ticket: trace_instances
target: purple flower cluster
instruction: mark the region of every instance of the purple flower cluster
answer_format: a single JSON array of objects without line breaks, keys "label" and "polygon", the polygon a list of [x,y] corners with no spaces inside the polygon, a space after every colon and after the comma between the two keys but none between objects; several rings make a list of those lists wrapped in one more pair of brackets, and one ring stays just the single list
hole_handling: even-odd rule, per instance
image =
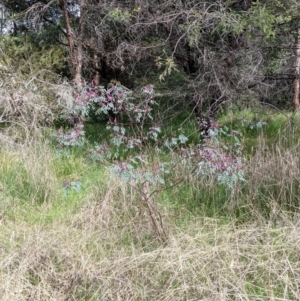
[{"label": "purple flower cluster", "polygon": [[58,131],[56,137],[60,147],[67,146],[80,146],[83,144],[83,140],[85,133],[83,124],[79,123],[78,123],[71,129],[65,132],[63,131],[62,126]]},{"label": "purple flower cluster", "polygon": [[[161,128],[155,124],[149,128],[146,124],[152,119],[151,113],[154,95],[154,85],[146,85],[138,96],[143,98],[136,102],[132,101],[133,92],[117,83],[111,83],[107,88],[90,86],[85,87],[74,99],[74,106],[66,118],[73,128],[64,133],[62,128],[58,131],[57,140],[61,146],[81,146],[84,142],[84,120],[88,115],[91,107],[95,106],[98,112],[108,115],[107,130],[111,131],[111,138],[109,142],[105,142],[91,151],[91,158],[101,161],[115,160],[123,156],[128,159],[121,161],[114,161],[112,168],[117,175],[127,181],[150,182],[154,185],[158,183],[164,184],[164,175],[168,173],[167,162],[161,162],[155,166],[151,164],[140,155],[131,157],[129,151],[141,149],[149,141],[153,142],[151,150],[155,149],[159,151],[178,152],[188,168],[195,171],[199,175],[214,175],[222,183],[233,185],[234,181],[243,178],[243,171],[242,160],[233,149],[240,147],[238,134],[233,132],[229,134],[215,122],[210,119],[202,119],[201,124],[206,132],[201,134],[211,138],[196,146],[186,147],[188,139],[184,134],[174,133],[167,137],[160,137]],[[122,121],[122,116],[129,127],[136,127],[135,135],[128,135],[125,125]],[[227,135],[232,141],[229,147],[222,137]]]}]

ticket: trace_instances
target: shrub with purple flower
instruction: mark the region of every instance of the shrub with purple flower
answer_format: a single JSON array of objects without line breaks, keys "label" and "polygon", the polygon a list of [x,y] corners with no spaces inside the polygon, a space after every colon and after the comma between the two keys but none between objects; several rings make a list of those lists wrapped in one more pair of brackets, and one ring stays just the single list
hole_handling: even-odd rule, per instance
[{"label": "shrub with purple flower", "polygon": [[[237,132],[230,132],[225,128],[220,128],[218,124],[211,120],[209,126],[208,139],[196,146],[187,147],[188,139],[184,132],[176,133],[170,137],[161,137],[161,126],[152,123],[152,106],[156,104],[154,100],[154,85],[148,85],[143,87],[138,95],[116,82],[110,84],[107,88],[88,86],[84,87],[80,93],[75,94],[73,106],[65,112],[65,118],[73,127],[65,133],[61,128],[56,137],[60,146],[82,146],[84,142],[84,121],[88,118],[90,110],[94,110],[98,114],[108,115],[107,129],[110,133],[111,138],[90,150],[90,158],[109,165],[113,173],[125,181],[130,182],[143,183],[148,182],[154,185],[166,183],[164,177],[168,174],[173,164],[185,164],[190,167],[186,172],[192,172],[199,176],[214,176],[219,183],[231,187],[239,180],[244,180],[243,175],[240,138]],[[151,152],[179,154],[179,162],[160,162],[156,164],[150,164]],[[230,142],[225,142],[228,137]]]}]

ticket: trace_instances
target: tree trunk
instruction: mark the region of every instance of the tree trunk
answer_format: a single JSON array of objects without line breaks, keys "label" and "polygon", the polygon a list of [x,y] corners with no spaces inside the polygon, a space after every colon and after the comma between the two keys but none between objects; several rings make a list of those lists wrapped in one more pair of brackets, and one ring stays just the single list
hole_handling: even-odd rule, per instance
[{"label": "tree trunk", "polygon": [[294,98],[293,96],[294,111],[298,111],[300,106],[300,101],[299,96],[300,98],[300,28],[298,28],[297,38],[296,39],[295,52],[296,56],[295,63],[295,70],[294,89]]},{"label": "tree trunk", "polygon": [[99,58],[97,52],[97,47],[96,42],[94,37],[93,36],[90,40],[90,45],[92,56],[92,66],[94,71],[93,78],[93,82],[95,86],[99,86],[100,84],[100,80],[101,76],[100,75],[100,71]]},{"label": "tree trunk", "polygon": [[100,71],[99,62],[99,58],[96,52],[94,52],[93,56],[93,60],[92,65],[93,63],[93,69],[95,70],[93,76],[93,82],[95,86],[99,86],[100,84],[100,74],[99,69]]},{"label": "tree trunk", "polygon": [[67,0],[60,0],[60,6],[63,11],[63,15],[65,23],[66,29],[69,48],[72,70],[73,79],[76,87],[79,88],[82,86],[82,74],[83,52],[83,45],[84,23],[84,19],[86,11],[86,0],[80,0],[79,4],[80,8],[80,16],[78,30],[77,34],[76,41],[75,40],[74,34],[72,30],[69,16],[68,11],[68,5]]},{"label": "tree trunk", "polygon": [[83,55],[83,41],[85,25],[86,5],[86,0],[81,0],[79,1],[80,9],[80,15],[78,31],[77,36],[77,46],[76,53],[77,57],[76,58],[77,62],[75,70],[74,82],[79,88],[82,84],[82,75]]}]

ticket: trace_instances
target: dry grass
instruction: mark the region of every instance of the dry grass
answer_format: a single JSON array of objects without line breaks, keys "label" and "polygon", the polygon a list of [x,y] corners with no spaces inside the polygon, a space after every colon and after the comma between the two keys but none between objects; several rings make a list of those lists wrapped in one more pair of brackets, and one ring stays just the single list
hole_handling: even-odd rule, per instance
[{"label": "dry grass", "polygon": [[247,211],[252,211],[257,217],[268,218],[272,221],[276,221],[278,214],[282,211],[299,212],[300,192],[300,162],[299,158],[300,144],[296,143],[288,147],[281,141],[271,146],[267,146],[263,138],[261,138],[254,156],[246,162],[246,182],[239,185],[232,191],[230,207],[234,208],[241,207],[245,207]]},{"label": "dry grass", "polygon": [[23,221],[2,220],[0,243],[0,296],[0,300],[112,300],[181,300],[298,300],[300,296],[300,262],[299,258],[300,246],[300,224],[284,217],[282,225],[278,228],[259,223],[247,224],[238,227],[233,223],[220,224],[219,220],[203,218],[195,218],[184,231],[168,224],[169,238],[167,245],[163,246],[155,238],[148,218],[137,202],[137,196],[118,181],[110,180],[105,191],[99,188],[94,190],[89,202],[85,202],[75,214],[69,214],[63,221],[31,226]]},{"label": "dry grass", "polygon": [[[20,72],[13,66],[9,64],[0,63],[0,125],[2,128],[0,135],[0,143],[12,146],[18,146],[23,143],[28,143],[34,139],[42,137],[42,130],[44,126],[53,124],[53,122],[72,99],[72,88],[70,84],[61,80],[58,75],[46,70],[32,71],[34,69],[29,59],[28,64],[29,66],[27,72]],[[0,54],[5,55],[0,46]]]},{"label": "dry grass", "polygon": [[16,149],[12,149],[4,148],[0,154],[0,171],[2,174],[1,178],[5,187],[4,192],[13,196],[31,203],[41,203],[55,200],[57,196],[58,183],[53,164],[54,156],[51,152],[48,144],[36,141],[28,145],[24,145],[20,148]]},{"label": "dry grass", "polygon": [[[298,146],[287,148],[279,144],[269,149],[263,143],[249,163],[247,171],[247,182],[233,190],[227,206],[244,207],[251,218],[242,224],[240,220],[226,221],[196,216],[185,219],[184,227],[179,227],[176,221],[187,213],[183,206],[174,210],[165,203],[166,209],[161,208],[165,229],[168,234],[168,241],[163,245],[156,235],[148,215],[138,193],[117,179],[111,179],[107,173],[89,170],[83,159],[56,158],[47,144],[37,143],[15,150],[3,148],[0,153],[0,199],[1,203],[0,228],[0,301],[14,300],[59,301],[65,300],[144,301],[261,300],[300,300],[300,217],[296,209],[298,197],[297,187],[299,178]],[[72,206],[72,196],[62,196],[59,186],[64,177],[77,178],[76,172],[80,175],[82,182],[88,187],[76,197],[77,206]],[[182,206],[189,196],[179,189],[169,193],[170,198],[182,198]],[[217,195],[217,187],[208,179],[208,192]],[[190,186],[197,192],[197,180],[191,177]],[[263,218],[265,207],[269,214],[269,219]],[[294,209],[293,214],[283,210],[287,207]],[[60,205],[66,207],[56,217]],[[160,198],[164,195],[159,192],[154,197]],[[173,173],[181,173],[180,168]]]},{"label": "dry grass", "polygon": [[299,226],[289,225],[276,229],[252,225],[245,226],[238,228],[233,225],[220,226],[217,221],[207,219],[195,222],[190,230],[172,234],[166,247],[158,247],[146,252],[139,243],[134,242],[133,236],[129,235],[133,221],[126,225],[120,221],[117,232],[117,218],[114,218],[114,227],[110,228],[99,212],[101,201],[84,209],[75,219],[80,219],[81,223],[56,224],[49,227],[22,227],[7,223],[1,237],[1,276],[0,285],[2,300],[216,300],[298,300],[300,296]]}]

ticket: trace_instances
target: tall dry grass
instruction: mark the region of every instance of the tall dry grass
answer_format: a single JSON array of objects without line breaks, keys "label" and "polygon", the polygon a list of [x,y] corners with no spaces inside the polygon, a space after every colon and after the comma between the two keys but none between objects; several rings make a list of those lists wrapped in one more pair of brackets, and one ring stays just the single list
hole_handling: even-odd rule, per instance
[{"label": "tall dry grass", "polygon": [[[168,238],[165,245],[158,239],[138,192],[117,179],[110,177],[108,172],[104,173],[91,172],[83,161],[68,158],[58,159],[46,143],[41,141],[13,149],[2,147],[0,154],[0,197],[1,203],[0,226],[0,301],[35,300],[103,300],[107,301],[122,300],[194,301],[201,300],[300,300],[300,216],[298,212],[299,148],[298,143],[288,146],[282,142],[269,146],[263,140],[246,166],[246,182],[239,184],[231,191],[216,186],[212,178],[201,179],[193,177],[189,178],[190,191],[185,193],[186,183],[174,188],[171,192],[159,191],[153,195],[152,201],[159,206]],[[211,194],[217,210],[225,207],[235,218],[224,220],[196,215],[185,219],[188,209],[183,205],[188,202],[202,202],[202,208],[209,205]],[[71,177],[78,169],[86,188],[78,194],[76,206],[72,206],[72,196],[63,196],[61,185],[65,175]],[[66,209],[56,218],[56,207],[65,202]],[[237,219],[233,212],[242,210],[248,218]],[[174,170],[174,177],[179,177],[183,170]],[[169,197],[168,201],[162,201],[163,196]],[[184,224],[176,222],[184,218]],[[28,206],[22,207],[25,201]]]},{"label": "tall dry grass", "polygon": [[252,157],[245,163],[245,174],[246,182],[238,184],[231,193],[230,200],[227,206],[233,210],[237,208],[244,208],[246,212],[252,212],[254,216],[264,219],[269,219],[270,222],[279,222],[280,212],[289,211],[290,216],[299,212],[300,196],[300,146],[299,142],[292,143],[287,145],[285,139],[280,139],[277,143],[270,145],[267,144],[265,138],[260,138],[257,149]]},{"label": "tall dry grass", "polygon": [[239,225],[234,222],[222,224],[220,220],[196,217],[183,229],[178,228],[168,218],[170,212],[162,210],[169,235],[168,243],[164,246],[157,238],[136,192],[117,180],[106,177],[106,186],[95,187],[76,212],[69,212],[63,220],[31,225],[22,220],[3,219],[0,234],[0,300],[56,300],[127,300],[181,300],[298,300],[300,296],[300,262],[299,258],[300,246],[300,223],[282,215],[280,228],[261,221]]},{"label": "tall dry grass", "polygon": [[4,191],[7,197],[13,197],[22,202],[34,203],[53,202],[59,194],[57,190],[59,186],[58,181],[53,164],[54,159],[54,155],[51,151],[48,143],[37,140],[29,144],[25,144],[17,149],[4,147],[0,153],[0,171],[1,173],[0,180],[5,188]]},{"label": "tall dry grass", "polygon": [[[72,100],[72,87],[68,82],[64,81],[56,74],[50,71],[44,70],[36,70],[33,65],[30,59],[25,63],[29,65],[27,72],[22,72],[12,64],[0,62],[0,124],[1,128],[0,139],[0,143],[15,147],[21,144],[30,142],[37,138],[43,137],[43,130],[45,126],[52,125],[54,121],[58,119],[59,114],[66,108]],[[0,46],[0,55],[6,56]]]}]

